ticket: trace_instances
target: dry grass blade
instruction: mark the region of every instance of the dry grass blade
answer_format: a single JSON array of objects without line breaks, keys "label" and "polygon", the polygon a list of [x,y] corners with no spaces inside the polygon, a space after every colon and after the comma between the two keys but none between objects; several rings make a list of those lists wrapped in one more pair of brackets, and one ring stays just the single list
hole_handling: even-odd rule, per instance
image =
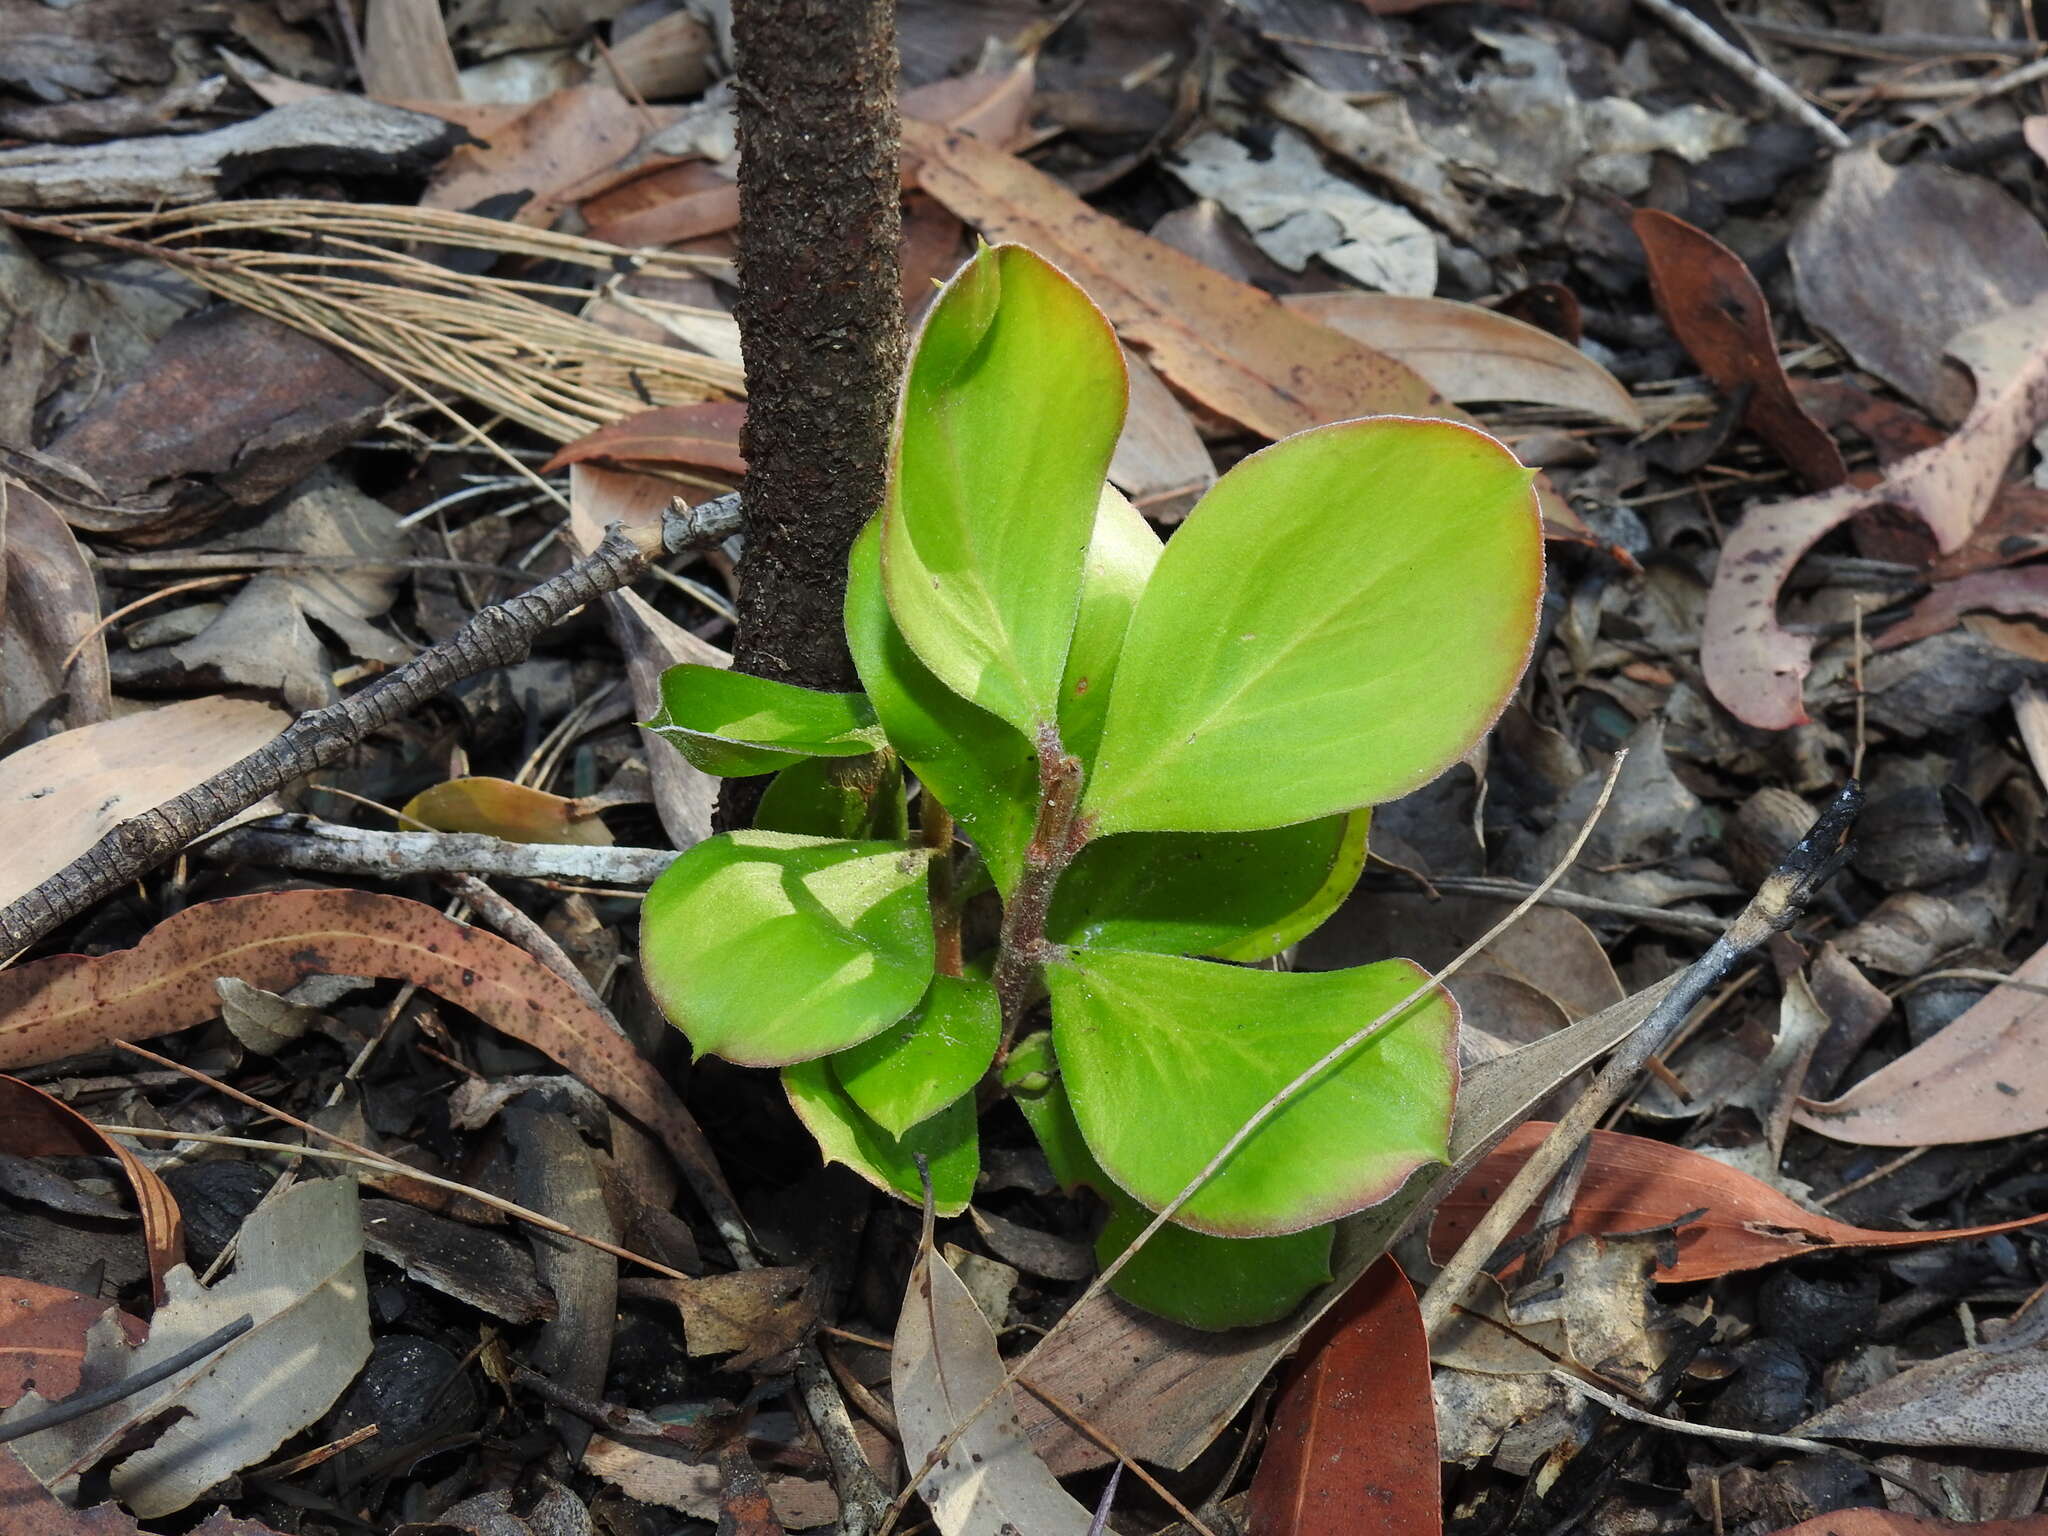
[{"label": "dry grass blade", "polygon": [[[144,216],[114,213],[59,220],[10,216],[21,227],[145,254],[173,266],[209,291],[333,344],[423,399],[458,396],[561,444],[650,405],[693,403],[742,392],[742,371],[736,363],[608,331],[568,310],[591,299],[586,288],[451,270],[396,246],[408,242],[554,260],[610,273],[632,268],[664,277],[696,273],[705,263],[434,210],[279,201],[215,204]],[[727,323],[718,312],[639,299],[637,306],[683,326]],[[294,243],[290,250],[252,248],[257,238]]]}]

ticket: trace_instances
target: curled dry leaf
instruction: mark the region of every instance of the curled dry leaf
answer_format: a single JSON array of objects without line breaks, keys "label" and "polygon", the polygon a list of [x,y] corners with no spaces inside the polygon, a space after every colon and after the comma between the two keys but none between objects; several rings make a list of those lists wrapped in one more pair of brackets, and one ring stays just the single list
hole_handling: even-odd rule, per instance
[{"label": "curled dry leaf", "polygon": [[99,600],[93,574],[72,531],[46,499],[10,477],[0,476],[0,550],[4,550],[5,581],[0,591],[0,736],[10,736],[63,698],[62,719],[72,728],[108,719],[112,709],[106,644],[99,626]]},{"label": "curled dry leaf", "polygon": [[[0,1407],[10,1406],[32,1387],[48,1401],[67,1397],[77,1390],[89,1329],[114,1308],[111,1301],[11,1276],[0,1276]],[[149,1331],[143,1322],[126,1313],[116,1312],[115,1319],[129,1345],[139,1344]]]},{"label": "curled dry leaf", "polygon": [[[1619,1133],[1595,1131],[1581,1184],[1564,1229],[1564,1235],[1626,1233],[1689,1219],[1678,1229],[1676,1261],[1657,1270],[1658,1281],[1680,1283],[1709,1279],[1831,1249],[1911,1247],[2014,1230],[2048,1220],[2047,1215],[1963,1229],[1895,1231],[1861,1228],[1811,1212],[1752,1176],[1694,1151]],[[1551,1129],[1546,1122],[1527,1122],[1510,1135],[1442,1200],[1431,1233],[1431,1249],[1442,1256],[1451,1253]],[[1527,1231],[1533,1216],[1516,1230]]]},{"label": "curled dry leaf", "polygon": [[213,981],[225,973],[278,992],[313,973],[408,979],[546,1055],[657,1134],[678,1162],[723,1185],[699,1128],[660,1074],[583,1001],[570,984],[506,940],[452,920],[420,903],[382,894],[337,889],[273,892],[200,904],[159,923],[135,948],[98,957],[60,955],[0,972],[0,1067],[20,1067],[103,1046],[113,1041],[154,1038],[208,1020],[220,1012]]},{"label": "curled dry leaf", "polygon": [[[12,1077],[0,1076],[0,1151],[23,1157],[70,1156],[113,1157],[120,1165],[134,1193],[140,1216],[153,1294],[160,1304],[164,1298],[164,1276],[183,1260],[183,1230],[181,1212],[168,1187],[136,1155],[108,1137],[68,1105],[37,1088]],[[5,1004],[0,1004],[0,1017],[4,1017]]]},{"label": "curled dry leaf", "polygon": [[[0,759],[0,903],[15,900],[82,854],[121,821],[154,808],[264,746],[290,722],[290,716],[270,705],[222,696],[188,700],[59,733]],[[270,807],[258,807],[248,814],[265,814]]]},{"label": "curled dry leaf", "polygon": [[[1832,1139],[1860,1145],[1901,1147],[1978,1142],[2048,1129],[2048,999],[2033,991],[2001,986],[1991,991],[1928,1040],[1859,1082],[1833,1101],[1800,1104],[1792,1116],[1797,1123]],[[2048,986],[2048,945],[2033,953],[2012,975],[2014,982]]]},{"label": "curled dry leaf", "polygon": [[1450,300],[1359,291],[1287,295],[1282,303],[1405,364],[1455,402],[1508,401],[1547,404],[1578,411],[1629,430],[1640,430],[1644,420],[1628,390],[1605,368],[1562,338],[1491,308]]},{"label": "curled dry leaf", "polygon": [[[332,1405],[370,1356],[371,1340],[357,1191],[353,1178],[304,1181],[252,1212],[242,1227],[234,1273],[207,1289],[182,1265],[168,1276],[169,1301],[158,1310],[147,1342],[130,1350],[109,1323],[96,1327],[89,1341],[81,1381],[94,1388],[130,1378],[192,1346],[243,1315],[254,1326],[213,1353],[96,1412],[22,1437],[13,1444],[25,1463],[59,1495],[73,1493],[83,1471],[112,1456],[111,1487],[124,1504],[145,1518],[176,1513],[223,1479],[271,1455],[284,1440],[311,1425]],[[122,1456],[136,1427],[175,1413],[173,1421],[145,1447]],[[26,1396],[0,1420],[12,1423],[42,1410],[43,1398]]]},{"label": "curled dry leaf", "polygon": [[1674,215],[1647,209],[1636,212],[1632,225],[1645,250],[1655,302],[1668,327],[1717,388],[1730,397],[1747,390],[1743,422],[1772,446],[1810,491],[1825,491],[1848,478],[1841,451],[1830,435],[1800,407],[1779,358],[1769,307],[1746,263],[1720,242]]},{"label": "curled dry leaf", "polygon": [[[1002,1381],[1005,1370],[990,1323],[956,1273],[932,1247],[929,1221],[907,1287],[893,1345],[890,1382],[906,1465],[915,1472]],[[1089,1536],[1090,1511],[1065,1492],[1049,1468],[1036,1455],[1019,1422],[1014,1389],[1005,1389],[994,1405],[974,1419],[945,1456],[917,1485],[942,1536],[1006,1536],[1023,1531],[1035,1536]]]},{"label": "curled dry leaf", "polygon": [[715,469],[736,475],[745,474],[747,465],[738,448],[746,407],[737,401],[709,401],[691,404],[658,407],[615,421],[560,448],[540,471],[548,474],[566,465],[589,461],[605,461],[628,466],[677,464]]},{"label": "curled dry leaf", "polygon": [[1805,499],[1750,509],[1723,548],[1706,607],[1701,654],[1703,670],[1714,695],[1746,724],[1781,730],[1806,722],[1800,683],[1811,667],[1812,640],[1783,629],[1776,618],[1776,595],[1801,557],[1824,535],[1858,513],[1880,506],[1898,506],[1925,522],[1943,553],[1959,549],[1989,508],[2014,457],[2048,414],[2048,297],[1954,339],[1949,352],[1969,364],[1979,386],[1975,406],[1948,440],[1898,462],[1876,486],[1845,485]]},{"label": "curled dry leaf", "polygon": [[1382,1257],[1303,1340],[1299,1367],[1282,1393],[1249,1497],[1248,1512],[1254,1528],[1278,1536],[1425,1536],[1442,1530],[1442,1500],[1428,1342],[1413,1289],[1393,1259]]}]

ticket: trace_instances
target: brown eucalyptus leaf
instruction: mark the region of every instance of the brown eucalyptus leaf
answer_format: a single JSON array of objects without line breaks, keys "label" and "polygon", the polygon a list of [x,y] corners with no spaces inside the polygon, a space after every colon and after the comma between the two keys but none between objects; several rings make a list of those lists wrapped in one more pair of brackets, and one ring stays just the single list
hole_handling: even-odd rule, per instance
[{"label": "brown eucalyptus leaf", "polygon": [[408,980],[474,1014],[486,1023],[542,1052],[656,1134],[679,1163],[722,1183],[699,1129],[660,1073],[588,1006],[572,986],[515,945],[414,901],[366,891],[335,889],[272,892],[199,904],[165,919],[134,948],[97,957],[59,955],[0,971],[0,1068],[31,1065],[126,1040],[153,1039],[218,1015],[214,978],[232,973],[252,985],[279,992],[311,974],[336,974]]},{"label": "brown eucalyptus leaf", "polygon": [[[77,1390],[89,1329],[115,1307],[113,1301],[11,1276],[0,1276],[0,1409],[13,1404],[31,1387],[50,1401],[67,1397]],[[117,1313],[116,1321],[131,1346],[147,1336],[147,1324],[127,1313]]]},{"label": "brown eucalyptus leaf", "polygon": [[[1594,1131],[1586,1168],[1564,1228],[1565,1235],[1629,1233],[1693,1218],[1678,1227],[1676,1259],[1657,1268],[1658,1281],[1684,1283],[1757,1268],[1824,1250],[1909,1247],[2021,1229],[2048,1219],[2046,1215],[1964,1229],[1892,1231],[1856,1227],[1810,1211],[1755,1177],[1694,1151],[1621,1133]],[[1552,1127],[1534,1120],[1517,1128],[1440,1202],[1430,1236],[1431,1249],[1442,1256],[1453,1252]],[[1533,1215],[1516,1230],[1527,1231]]]},{"label": "brown eucalyptus leaf", "polygon": [[[2038,993],[1999,985],[1930,1038],[1828,1102],[1802,1103],[1792,1116],[1797,1123],[1832,1139],[1859,1145],[1901,1147],[1971,1143],[2048,1129],[2048,1002]],[[2048,986],[2048,946],[2043,946],[2013,972],[2012,981]]]},{"label": "brown eucalyptus leaf", "polygon": [[742,401],[709,401],[692,404],[657,407],[608,424],[560,448],[541,470],[545,474],[568,464],[597,460],[627,465],[680,465],[705,467],[736,475],[745,474],[747,465],[738,448],[746,408]]},{"label": "brown eucalyptus leaf", "polygon": [[1254,1528],[1281,1536],[1426,1536],[1442,1530],[1442,1500],[1428,1342],[1413,1289],[1393,1259],[1382,1257],[1304,1339],[1297,1368],[1281,1394],[1250,1493],[1249,1512]]},{"label": "brown eucalyptus leaf", "polygon": [[1282,301],[1288,306],[1409,366],[1454,402],[1507,401],[1548,404],[1571,409],[1630,430],[1641,430],[1642,414],[1630,393],[1610,372],[1569,342],[1495,309],[1444,299],[1355,291],[1289,295]]},{"label": "brown eucalyptus leaf", "polygon": [[1799,500],[1751,508],[1725,542],[1707,604],[1701,647],[1702,668],[1714,695],[1745,723],[1768,729],[1784,729],[1806,722],[1800,683],[1811,667],[1812,639],[1782,628],[1776,614],[1777,594],[1799,559],[1825,534],[1859,513],[1880,506],[1902,507],[1928,526],[1942,551],[1962,546],[1997,495],[2013,458],[2048,415],[2048,298],[2043,298],[1950,341],[1949,352],[1970,365],[1979,389],[1970,414],[1947,440],[1894,464],[1878,484],[1863,489],[1851,484]]},{"label": "brown eucalyptus leaf", "polygon": [[2048,1536],[2048,1515],[1974,1522],[1953,1522],[1880,1509],[1860,1508],[1832,1512],[1777,1531],[1771,1536]]},{"label": "brown eucalyptus leaf", "polygon": [[166,1274],[183,1261],[183,1226],[179,1208],[167,1185],[131,1151],[108,1137],[76,1110],[40,1089],[12,1077],[0,1076],[0,1151],[24,1157],[71,1156],[111,1157],[119,1164],[132,1189],[141,1218],[144,1241],[155,1299],[163,1301]]},{"label": "brown eucalyptus leaf", "polygon": [[1743,422],[1769,444],[1810,491],[1824,491],[1848,478],[1842,455],[1833,438],[1799,405],[1779,358],[1769,307],[1746,263],[1718,240],[1671,214],[1646,208],[1635,213],[1632,225],[1646,252],[1654,299],[1669,328],[1717,388],[1730,397],[1747,390]]}]

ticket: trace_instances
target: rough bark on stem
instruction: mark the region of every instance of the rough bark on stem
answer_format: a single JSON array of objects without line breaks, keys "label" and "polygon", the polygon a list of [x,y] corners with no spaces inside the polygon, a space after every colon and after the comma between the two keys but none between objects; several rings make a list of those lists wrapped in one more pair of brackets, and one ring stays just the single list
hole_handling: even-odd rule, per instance
[{"label": "rough bark on stem", "polygon": [[1033,834],[1015,890],[1005,901],[998,956],[991,976],[1002,1008],[1002,1036],[995,1063],[1000,1068],[1036,994],[1042,964],[1046,956],[1045,925],[1056,884],[1081,845],[1076,817],[1085,771],[1080,759],[1066,753],[1053,726],[1040,726],[1038,745],[1040,799]]},{"label": "rough bark on stem", "polygon": [[748,539],[741,565],[736,669],[812,688],[845,690],[859,687],[844,638],[842,613],[847,561],[854,538],[882,500],[895,401],[905,359],[899,262],[899,138],[892,0],[737,0],[733,7],[740,159],[739,289],[735,310],[746,373],[749,408],[742,435]]}]

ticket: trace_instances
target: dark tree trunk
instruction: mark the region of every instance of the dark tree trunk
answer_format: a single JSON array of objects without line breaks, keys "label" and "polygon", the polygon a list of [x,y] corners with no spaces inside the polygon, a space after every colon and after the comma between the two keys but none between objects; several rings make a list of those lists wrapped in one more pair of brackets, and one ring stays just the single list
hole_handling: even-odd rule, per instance
[{"label": "dark tree trunk", "polygon": [[742,444],[749,466],[744,495],[747,530],[734,664],[747,672],[815,688],[847,690],[858,686],[843,636],[842,610],[846,565],[852,541],[881,500],[895,397],[905,357],[899,263],[899,130],[893,0],[737,0],[733,7],[740,147],[739,324],[750,401]]}]

